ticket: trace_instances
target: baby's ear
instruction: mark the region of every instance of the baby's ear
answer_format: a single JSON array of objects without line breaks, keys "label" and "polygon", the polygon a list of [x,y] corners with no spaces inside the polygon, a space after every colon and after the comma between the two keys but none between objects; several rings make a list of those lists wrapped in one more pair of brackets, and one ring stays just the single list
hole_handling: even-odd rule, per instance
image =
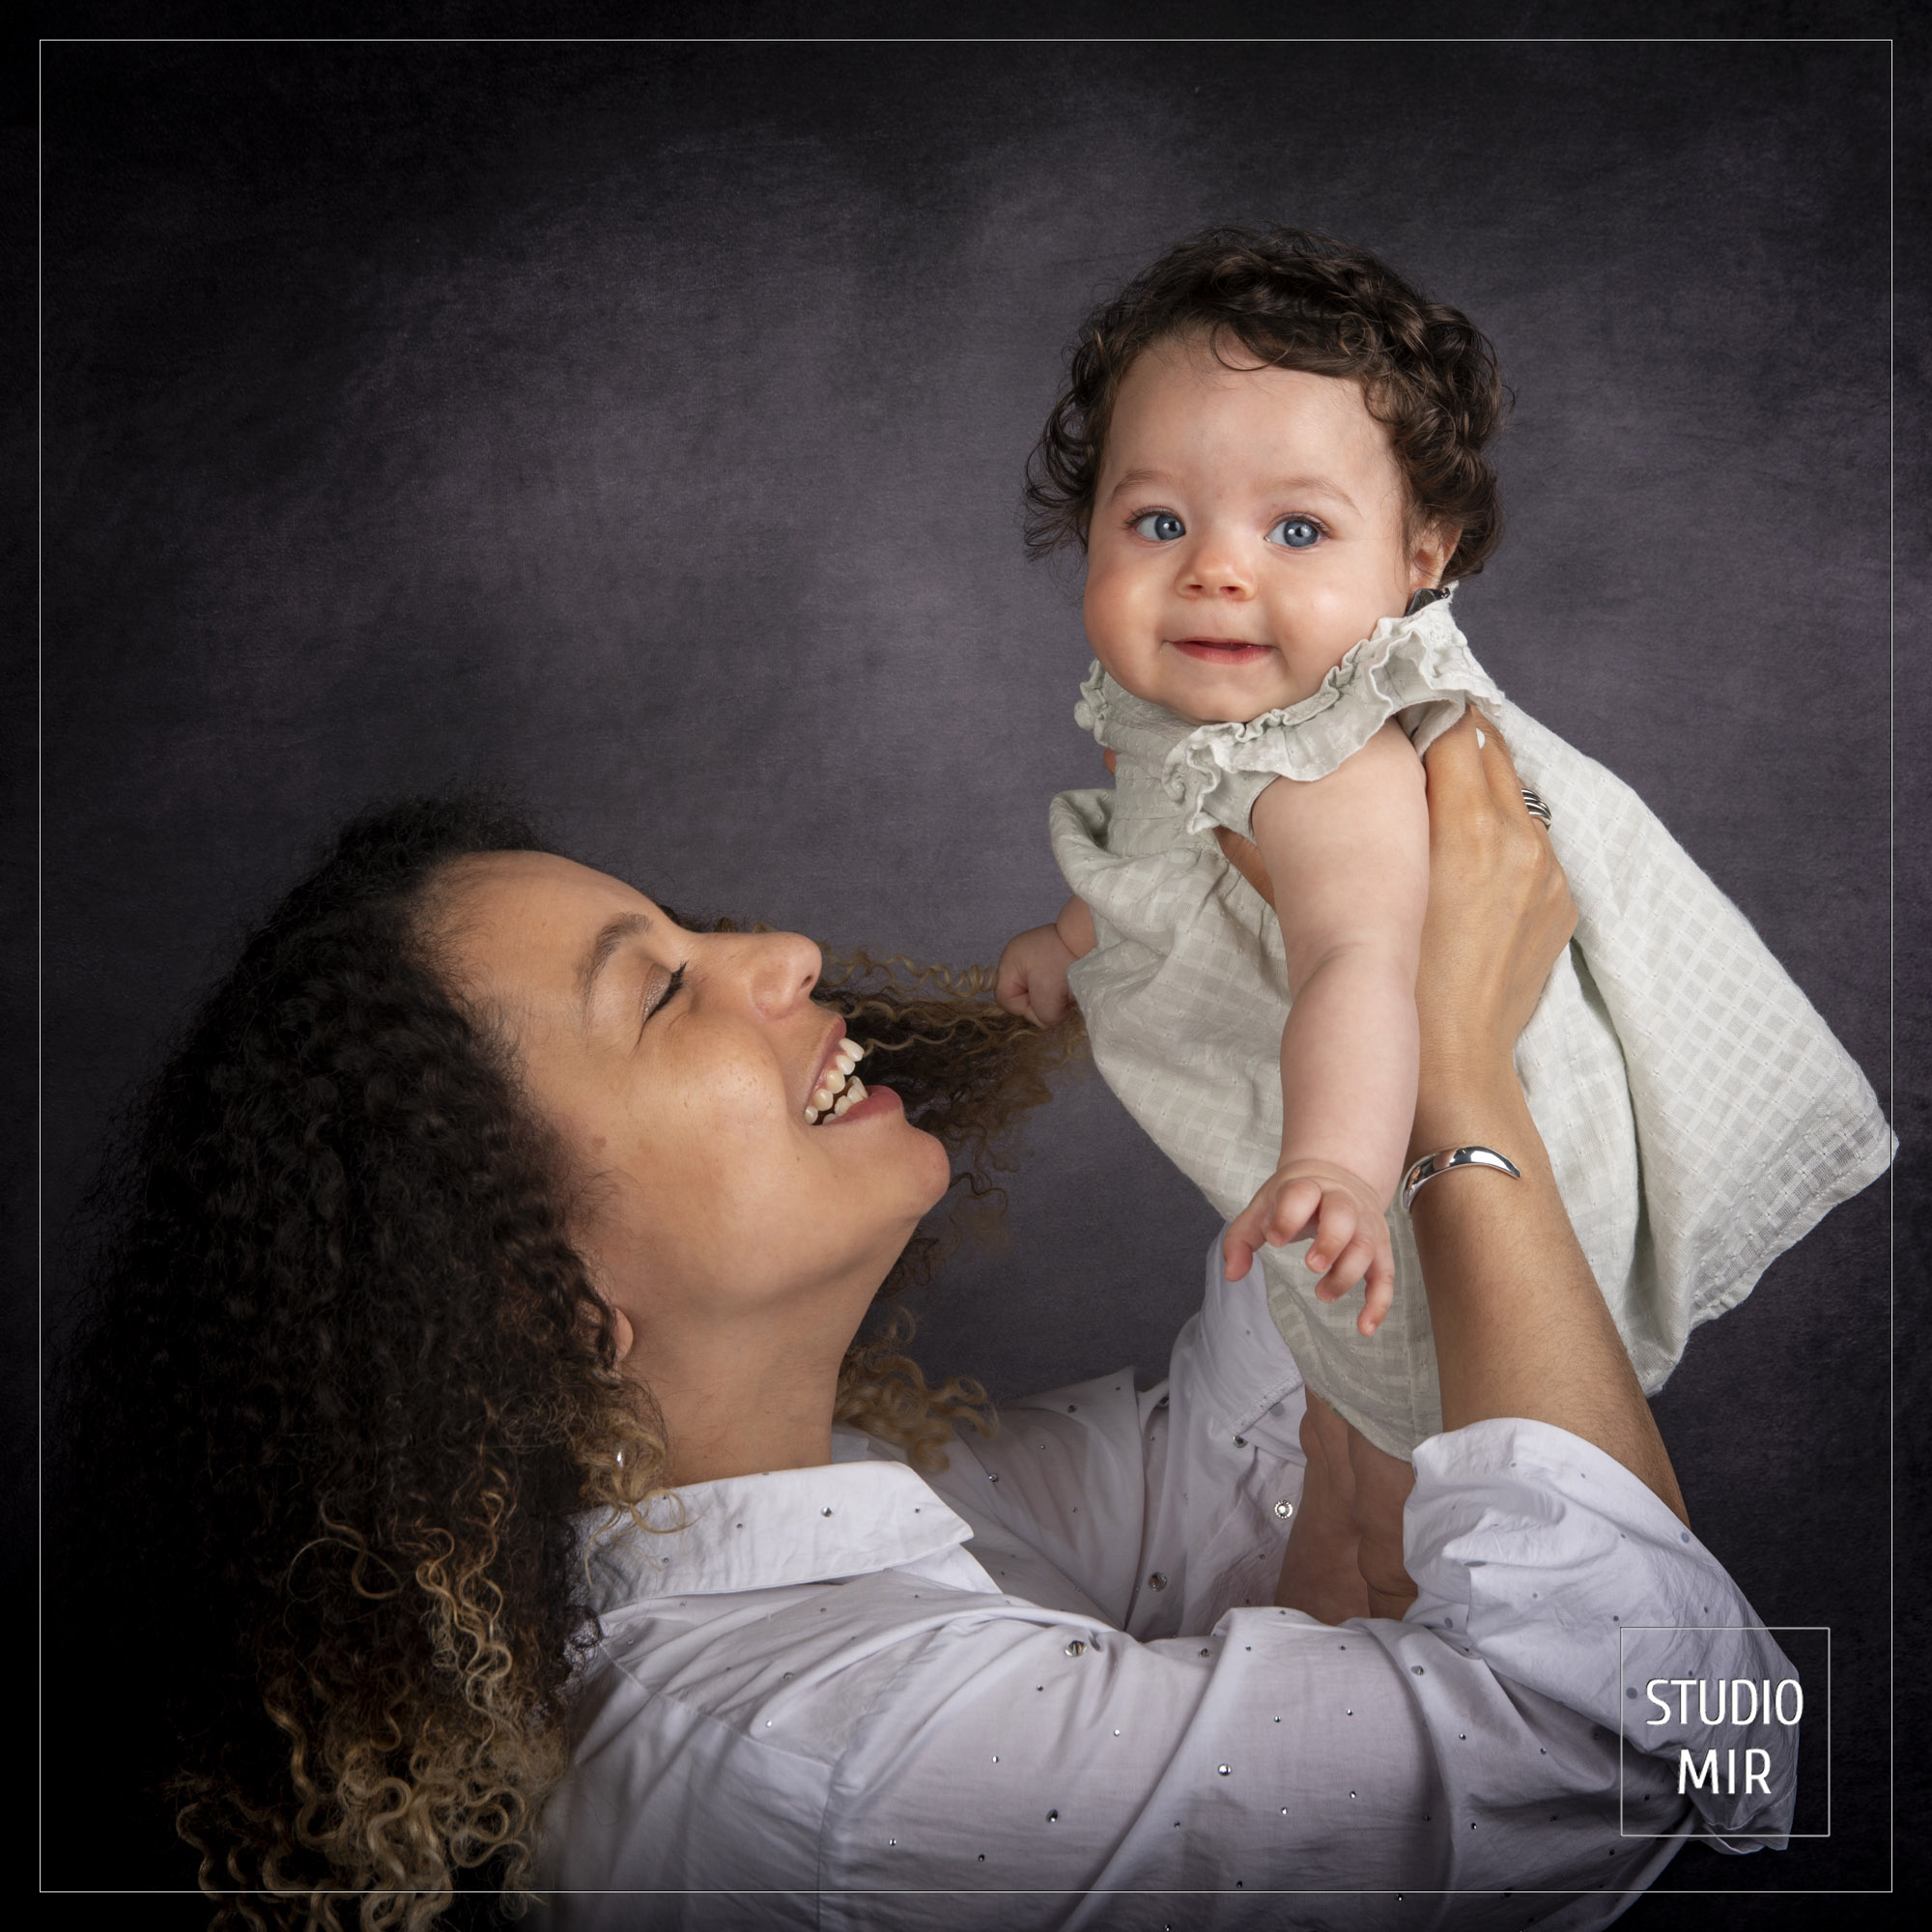
[{"label": "baby's ear", "polygon": [[1460,541],[1461,529],[1458,526],[1433,524],[1424,526],[1416,538],[1411,554],[1411,574],[1417,579],[1416,587],[1437,587]]}]

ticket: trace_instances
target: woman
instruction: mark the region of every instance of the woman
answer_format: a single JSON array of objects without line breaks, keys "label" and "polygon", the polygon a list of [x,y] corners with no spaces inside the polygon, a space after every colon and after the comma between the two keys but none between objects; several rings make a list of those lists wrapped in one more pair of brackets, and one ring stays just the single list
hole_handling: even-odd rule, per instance
[{"label": "woman", "polygon": [[[1495,735],[1465,724],[1431,752],[1432,869],[1417,1150],[1477,1142],[1509,1151],[1522,1175],[1446,1174],[1415,1200],[1449,1432],[1421,1450],[1406,1517],[1387,1464],[1350,1461],[1264,1318],[1259,1280],[1210,1281],[1161,1392],[1113,1377],[1012,1410],[990,1436],[966,1386],[931,1390],[890,1344],[853,1338],[950,1182],[946,1139],[983,1192],[1001,1129],[1063,1046],[977,1003],[855,980],[825,991],[816,949],[793,935],[690,930],[628,887],[541,850],[521,824],[427,806],[362,822],[255,938],[158,1085],[86,1350],[75,1477],[82,1502],[113,1512],[153,1600],[220,1606],[170,1634],[182,1826],[226,1909],[322,1921],[423,1924],[462,1887],[547,1889],[561,1924],[1123,1925],[1296,1922],[1295,1891],[1323,1923],[1393,1923],[1391,1892],[1426,1892],[1436,1922],[1487,1922],[1504,1887],[1573,1893],[1545,1922],[1605,1923],[1694,1828],[1774,1839],[1789,1820],[1793,1739],[1756,1794],[1677,1793],[1676,1751],[1714,1743],[1691,1718],[1645,1730],[1619,1662],[1619,1626],[1730,1626],[1652,1644],[1642,1679],[1790,1674],[1723,1571],[1690,1540],[1666,1457],[1566,1221],[1510,1065],[1510,1046],[1569,930],[1568,897]],[[1364,1577],[1406,1618],[1331,1628],[1273,1604],[1276,1589],[1362,1611]]]}]

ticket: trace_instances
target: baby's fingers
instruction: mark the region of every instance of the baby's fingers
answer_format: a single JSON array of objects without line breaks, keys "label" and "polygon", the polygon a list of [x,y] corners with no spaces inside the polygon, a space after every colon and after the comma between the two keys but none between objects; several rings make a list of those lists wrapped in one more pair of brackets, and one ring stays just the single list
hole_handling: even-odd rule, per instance
[{"label": "baby's fingers", "polygon": [[1029,984],[1027,1016],[1043,1028],[1052,1028],[1064,1018],[1070,1004],[1070,995],[1064,981],[1051,979],[1043,979],[1038,982]]},{"label": "baby's fingers", "polygon": [[1043,1029],[1051,1027],[1064,1017],[1071,999],[1064,981],[1058,981],[1052,973],[1031,971],[1023,964],[1002,968],[996,980],[995,997],[1005,1009]]},{"label": "baby's fingers", "polygon": [[1373,1255],[1368,1263],[1364,1308],[1357,1320],[1358,1330],[1364,1337],[1373,1336],[1389,1312],[1393,1301],[1393,1264],[1384,1223],[1381,1239],[1375,1244]]},{"label": "baby's fingers", "polygon": [[[1256,1253],[1264,1244],[1279,1244],[1297,1236],[1319,1200],[1320,1190],[1311,1182],[1294,1182],[1277,1194],[1275,1183],[1270,1179],[1232,1222],[1222,1243],[1226,1276],[1230,1281],[1243,1278],[1251,1266]],[[1280,1231],[1293,1217],[1286,1233]]]},{"label": "baby's fingers", "polygon": [[995,992],[997,1003],[1010,1012],[1029,1017],[1033,1016],[1028,998],[1028,976],[1023,966],[1004,955],[997,971]]},{"label": "baby's fingers", "polygon": [[[1300,1238],[1321,1206],[1322,1194],[1319,1182],[1309,1179],[1290,1180],[1272,1195],[1273,1204],[1265,1219],[1264,1237],[1269,1243],[1279,1245]],[[1259,1200],[1267,1201],[1270,1189],[1264,1188]]]},{"label": "baby's fingers", "polygon": [[1252,1267],[1256,1252],[1264,1241],[1263,1227],[1265,1205],[1265,1198],[1259,1198],[1242,1210],[1230,1224],[1223,1242],[1224,1275],[1230,1282],[1244,1279]]},{"label": "baby's fingers", "polygon": [[1327,1276],[1318,1293],[1323,1300],[1333,1300],[1359,1279],[1362,1265],[1358,1263],[1353,1273],[1344,1276],[1338,1265],[1354,1243],[1360,1222],[1356,1204],[1345,1193],[1335,1189],[1321,1197],[1318,1226],[1304,1263],[1312,1273]]},{"label": "baby's fingers", "polygon": [[1259,1232],[1240,1233],[1238,1222],[1230,1227],[1223,1243],[1224,1278],[1231,1282],[1243,1280],[1251,1270],[1260,1242]]}]

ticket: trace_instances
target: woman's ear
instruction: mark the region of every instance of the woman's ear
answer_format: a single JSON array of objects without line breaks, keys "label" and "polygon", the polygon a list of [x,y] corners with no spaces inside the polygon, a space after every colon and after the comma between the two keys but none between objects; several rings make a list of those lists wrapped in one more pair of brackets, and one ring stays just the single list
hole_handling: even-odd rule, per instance
[{"label": "woman's ear", "polygon": [[610,1308],[616,1361],[621,1362],[627,1358],[635,1344],[635,1333],[632,1323],[622,1310],[612,1303]]}]

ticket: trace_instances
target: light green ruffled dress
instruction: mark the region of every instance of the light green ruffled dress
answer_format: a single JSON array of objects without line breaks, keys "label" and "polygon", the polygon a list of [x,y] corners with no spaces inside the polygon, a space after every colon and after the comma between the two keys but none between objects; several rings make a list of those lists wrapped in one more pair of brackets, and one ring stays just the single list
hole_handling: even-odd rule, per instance
[{"label": "light green ruffled dress", "polygon": [[[1074,718],[1118,755],[1114,788],[1062,793],[1049,812],[1053,850],[1070,888],[1092,909],[1098,944],[1070,974],[1101,1073],[1131,1113],[1225,1218],[1238,1212],[1276,1167],[1281,1128],[1279,1043],[1291,998],[1276,915],[1219,852],[1217,825],[1247,836],[1252,804],[1270,781],[1321,778],[1395,716],[1422,752],[1474,701],[1499,724],[1522,781],[1549,804],[1552,840],[1578,910],[1578,927],[1516,1051],[1518,1072],[1581,1244],[1647,1393],[1660,1388],[1683,1354],[1690,1329],[1738,1304],[1776,1257],[1886,1169],[1895,1146],[1868,1082],[1749,925],[1628,786],[1511,704],[1476,663],[1444,600],[1377,626],[1304,701],[1248,722],[1192,726],[1092,668]],[[1329,1306],[1315,1300],[1301,1244],[1263,1252],[1270,1309],[1313,1386],[1382,1449],[1404,1457],[1442,1426],[1433,1339],[1408,1219],[1392,1207],[1395,1307],[1373,1339],[1355,1331],[1360,1291]]]}]

